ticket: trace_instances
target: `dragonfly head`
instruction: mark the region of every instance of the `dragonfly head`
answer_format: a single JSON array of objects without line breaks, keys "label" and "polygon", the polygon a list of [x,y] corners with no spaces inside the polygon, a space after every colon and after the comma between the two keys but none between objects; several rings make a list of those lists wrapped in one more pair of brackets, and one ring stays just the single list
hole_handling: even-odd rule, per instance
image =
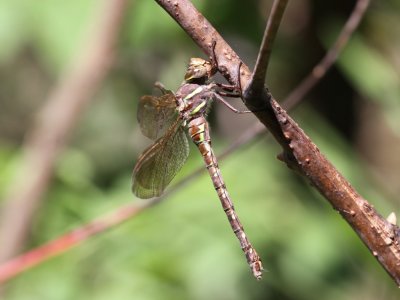
[{"label": "dragonfly head", "polygon": [[208,61],[201,58],[191,58],[184,78],[186,82],[205,82],[209,79],[214,75],[216,71],[212,64]]}]

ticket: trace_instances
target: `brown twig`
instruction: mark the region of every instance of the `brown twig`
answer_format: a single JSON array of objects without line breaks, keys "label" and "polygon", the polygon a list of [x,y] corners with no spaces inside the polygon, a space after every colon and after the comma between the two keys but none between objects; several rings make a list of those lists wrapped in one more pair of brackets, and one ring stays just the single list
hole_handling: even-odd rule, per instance
[{"label": "brown twig", "polygon": [[264,33],[262,41],[256,62],[252,75],[250,82],[252,85],[252,87],[245,87],[245,89],[254,90],[258,90],[264,87],[264,83],[272,50],[273,44],[279,28],[288,0],[274,0],[268,20]]},{"label": "brown twig", "polygon": [[0,265],[0,284],[9,280],[18,274],[52,257],[59,255],[82,242],[90,237],[107,230],[118,224],[122,223],[133,216],[138,214],[143,210],[161,200],[160,198],[142,202],[144,205],[136,204],[129,204],[119,208],[111,213],[100,217],[76,229],[71,231],[48,243],[29,251],[22,255],[16,257]]},{"label": "brown twig", "polygon": [[[400,286],[400,231],[399,227],[387,221],[364,199],[358,194],[350,184],[320,152],[316,146],[297,124],[279,105],[264,88],[260,91],[251,91],[245,94],[244,102],[250,110],[265,106],[264,110],[255,112],[256,117],[266,126],[283,149],[283,154],[279,157],[291,168],[306,177],[343,217],[350,225],[396,283]],[[212,43],[216,41],[215,53],[220,71],[231,84],[238,85],[235,77],[238,67],[242,63],[238,56],[206,19],[201,15],[188,0],[156,0],[178,23],[209,57]],[[249,83],[250,73],[248,67],[243,64],[240,80],[242,86],[246,87]]]},{"label": "brown twig", "polygon": [[23,147],[23,162],[22,167],[11,188],[2,214],[0,232],[0,262],[4,261],[13,256],[20,250],[28,234],[32,219],[48,186],[53,172],[55,161],[65,145],[69,134],[73,128],[79,116],[87,105],[105,76],[113,58],[114,47],[128,0],[122,0],[110,1],[104,0],[91,33],[84,46],[51,94],[45,106],[40,113],[37,122],[29,133]]},{"label": "brown twig", "polygon": [[[48,243],[13,259],[0,266],[0,283],[8,280],[14,276],[41,262],[64,252],[92,236],[108,229],[136,215],[143,210],[167,198],[163,197],[156,200],[144,203],[144,205],[137,205],[129,204],[120,208],[108,215],[101,217]],[[220,161],[239,147],[266,132],[264,127],[258,122],[244,133],[219,156]],[[169,189],[167,193],[169,195],[203,172],[204,168],[200,167],[188,176]],[[297,101],[284,101],[283,106],[289,109],[299,102],[299,97],[297,96]],[[354,18],[354,14],[359,14],[358,8],[359,4],[357,4],[349,19]],[[322,68],[329,68],[332,64],[320,64]],[[343,29],[337,40],[343,40],[342,35],[345,30]],[[316,82],[321,78],[319,77],[314,80]],[[339,43],[336,41],[333,48]],[[334,51],[330,48],[329,52]],[[350,23],[347,20],[346,24]],[[326,69],[323,73],[325,75]]]},{"label": "brown twig", "polygon": [[308,93],[326,73],[334,63],[348,41],[352,34],[358,26],[368,7],[371,0],[358,0],[351,14],[340,33],[334,44],[320,61],[313,69],[309,75],[303,79],[301,83],[292,91],[285,101],[286,105],[290,106],[294,105]]}]

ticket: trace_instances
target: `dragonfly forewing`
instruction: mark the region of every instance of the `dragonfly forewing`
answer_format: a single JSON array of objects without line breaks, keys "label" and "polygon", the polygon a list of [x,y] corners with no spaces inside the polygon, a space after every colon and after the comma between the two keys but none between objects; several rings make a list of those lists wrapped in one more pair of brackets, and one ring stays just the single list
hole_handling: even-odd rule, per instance
[{"label": "dragonfly forewing", "polygon": [[133,181],[132,190],[134,194],[140,198],[146,199],[160,196],[186,161],[189,153],[189,149],[188,140],[182,126],[182,120],[178,119],[169,129],[163,137],[159,139],[145,151],[143,153],[138,160],[133,172]]},{"label": "dragonfly forewing", "polygon": [[137,117],[139,123],[141,128],[142,133],[147,137],[153,140],[157,139],[164,135],[168,129],[173,123],[177,119],[177,115],[175,97],[173,93],[166,90],[166,93],[160,97],[148,95],[141,97],[138,108]]},{"label": "dragonfly forewing", "polygon": [[[206,116],[212,100],[218,99],[235,111],[221,96],[222,92],[216,91],[217,83],[207,83],[209,78],[217,71],[217,65],[202,59],[197,58],[191,60],[185,76],[185,81],[179,88],[175,94],[165,88],[162,84],[156,83],[156,87],[160,89],[163,95],[159,97],[151,96],[143,96],[140,100],[138,112],[138,118],[143,134],[155,141],[139,158],[133,172],[133,181],[132,190],[134,194],[141,198],[149,198],[161,196],[164,190],[184,164],[189,154],[188,141],[183,126],[187,127],[189,135],[200,151],[229,223],[239,242],[254,276],[258,279],[261,279],[263,269],[261,259],[247,237],[231,200],[218,165],[217,159],[211,146],[211,140]],[[213,41],[213,51],[216,45]]]}]

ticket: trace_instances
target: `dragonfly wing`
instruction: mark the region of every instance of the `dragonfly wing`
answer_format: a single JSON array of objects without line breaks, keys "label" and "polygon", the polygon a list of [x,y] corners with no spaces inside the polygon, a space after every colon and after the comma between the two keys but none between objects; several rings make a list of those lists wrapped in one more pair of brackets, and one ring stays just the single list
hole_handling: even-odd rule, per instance
[{"label": "dragonfly wing", "polygon": [[133,178],[132,191],[137,197],[145,199],[160,196],[165,189],[186,161],[189,153],[189,149],[188,140],[184,131],[181,125],[182,121],[178,119],[163,137],[159,139],[140,156],[133,172]]},{"label": "dragonfly wing", "polygon": [[139,123],[143,134],[153,140],[155,140],[164,135],[168,129],[173,123],[176,119],[177,115],[175,97],[173,93],[166,90],[165,94],[159,97],[147,95],[141,97],[138,108],[137,117]]}]

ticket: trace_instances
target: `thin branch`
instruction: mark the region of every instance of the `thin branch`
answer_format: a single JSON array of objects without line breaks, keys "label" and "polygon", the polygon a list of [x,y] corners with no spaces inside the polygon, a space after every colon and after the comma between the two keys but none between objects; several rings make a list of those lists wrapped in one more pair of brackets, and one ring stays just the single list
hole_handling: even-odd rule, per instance
[{"label": "thin branch", "polygon": [[350,37],[358,26],[365,13],[368,6],[369,6],[370,0],[358,0],[350,16],[341,31],[333,46],[329,50],[317,65],[313,69],[309,75],[303,79],[301,83],[292,91],[285,101],[289,106],[294,105],[308,93],[328,71],[334,63],[348,41]]},{"label": "thin branch", "polygon": [[18,253],[27,237],[33,217],[40,204],[41,200],[47,189],[53,173],[55,162],[67,141],[69,135],[80,116],[107,73],[114,56],[114,47],[121,25],[122,17],[128,2],[127,0],[117,0],[113,1],[103,0],[91,33],[84,46],[51,94],[42,110],[36,123],[28,134],[23,149],[22,167],[9,192],[8,198],[2,212],[0,231],[0,262],[4,261]]},{"label": "thin branch", "polygon": [[245,87],[245,89],[253,90],[257,90],[263,88],[269,63],[274,41],[278,31],[288,0],[274,0],[268,20],[258,55],[255,67],[252,74],[249,87]]},{"label": "thin branch", "polygon": [[[326,158],[306,134],[278,103],[274,99],[264,88],[260,91],[254,91],[245,96],[244,101],[249,110],[265,106],[264,110],[254,112],[255,116],[266,126],[283,149],[281,158],[288,166],[308,179],[315,188],[322,194],[350,225],[396,283],[400,286],[400,228],[385,219],[364,199],[358,194],[350,184]],[[179,24],[207,55],[211,56],[211,42],[216,41],[215,53],[220,71],[231,84],[236,84],[239,79],[242,86],[248,86],[250,76],[248,67],[242,63],[238,56],[204,17],[195,8],[188,0],[156,0]],[[240,78],[235,78],[239,64],[242,64]]]},{"label": "thin branch", "polygon": [[100,217],[76,229],[71,231],[48,243],[29,251],[6,262],[0,265],[0,284],[6,282],[20,273],[25,271],[44,261],[60,254],[66,251],[93,236],[109,229],[116,225],[122,223],[133,216],[138,214],[146,208],[151,206],[161,200],[160,198],[142,202],[144,205],[134,204],[129,204],[119,208],[111,213]]}]

